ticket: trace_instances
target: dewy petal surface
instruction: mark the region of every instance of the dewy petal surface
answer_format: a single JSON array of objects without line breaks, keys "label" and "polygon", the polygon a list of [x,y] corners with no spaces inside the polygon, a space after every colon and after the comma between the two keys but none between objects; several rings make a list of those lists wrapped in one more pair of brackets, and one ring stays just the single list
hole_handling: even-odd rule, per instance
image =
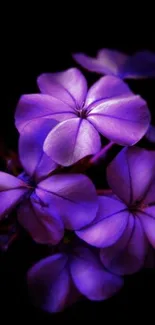
[{"label": "dewy petal surface", "polygon": [[91,181],[84,175],[78,174],[64,174],[62,175],[54,175],[43,181],[39,183],[36,192],[39,196],[45,193],[45,197],[49,193],[49,201],[51,205],[51,209],[57,209],[58,213],[64,222],[65,228],[75,230],[80,228],[90,223],[95,217],[97,212],[98,206],[98,202],[95,188]]},{"label": "dewy petal surface", "polygon": [[58,121],[62,121],[67,119],[76,117],[76,115],[74,109],[72,108],[67,104],[61,101],[61,97],[57,98],[44,94],[32,94],[28,95],[22,95],[17,105],[15,116],[15,124],[19,132],[21,133],[26,125],[30,122],[34,121],[37,119],[54,119]]},{"label": "dewy petal surface", "polygon": [[129,95],[129,96],[115,98],[104,100],[94,103],[92,108],[87,118],[88,121],[93,124],[96,129],[104,136],[110,140],[118,144],[126,146],[135,144],[137,142],[143,137],[147,130],[149,126],[150,120],[150,114],[146,103],[140,96],[132,95],[134,96]]},{"label": "dewy petal surface", "polygon": [[49,206],[48,197],[47,199],[45,194],[42,198],[42,195],[38,196],[38,193],[32,193],[30,199],[24,200],[20,206],[18,210],[18,220],[21,225],[27,230],[32,237],[34,241],[38,243],[45,244],[49,244],[56,245],[62,238],[64,233],[64,229],[63,224],[57,212],[53,207],[52,211]]},{"label": "dewy petal surface", "polygon": [[33,303],[38,307],[46,311],[52,313],[62,311],[67,304],[71,287],[71,278],[69,272],[67,268],[67,256],[64,254],[56,254],[46,258],[40,261],[31,268],[28,273],[27,278],[28,286],[30,295]]},{"label": "dewy petal surface", "polygon": [[109,185],[112,189],[115,194],[122,199],[125,203],[129,205],[135,202],[135,201],[139,201],[143,199],[147,194],[150,187],[152,183],[153,176],[155,172],[155,151],[148,151],[142,148],[134,147],[129,148],[123,148],[120,152],[109,165],[107,169],[107,177]]},{"label": "dewy petal surface", "polygon": [[50,73],[42,74],[42,75],[38,77],[38,85],[42,93],[48,94],[59,99],[60,98],[63,102],[67,104],[71,107],[76,108],[77,106],[81,107],[84,103],[87,91],[87,83],[85,78],[82,73],[78,69],[74,68],[72,68],[65,71],[56,73]]},{"label": "dewy petal surface", "polygon": [[73,255],[70,265],[70,269],[73,280],[76,286],[81,293],[91,300],[102,300],[107,299],[113,295],[120,290],[123,285],[123,279],[110,273],[104,269],[97,257],[87,248],[81,247],[76,248],[76,254]]},{"label": "dewy petal surface", "polygon": [[98,152],[101,146],[100,137],[98,133],[94,127],[88,121],[84,119],[77,118],[75,119],[71,119],[58,124],[49,134],[45,140],[43,148],[46,154],[50,156],[57,163],[64,166],[69,166],[86,156],[94,154]]},{"label": "dewy petal surface", "polygon": [[92,104],[91,108],[93,109],[93,102],[98,101],[102,99],[109,99],[121,96],[121,97],[125,96],[129,96],[132,95],[133,97],[133,94],[127,84],[120,79],[116,77],[112,76],[107,76],[100,78],[88,91],[88,93],[86,99],[85,105],[87,108],[87,106]]},{"label": "dewy petal surface", "polygon": [[24,132],[21,133],[19,140],[19,154],[20,160],[27,174],[34,177],[37,181],[41,178],[46,176],[47,175],[57,167],[56,163],[53,162],[51,158],[44,153],[43,148],[43,143],[45,139],[48,134],[53,128],[57,123],[57,122],[53,120],[40,119],[38,120],[33,121],[35,122],[30,123],[24,128]]},{"label": "dewy petal surface", "polygon": [[0,208],[0,220],[14,208],[20,201],[24,195],[25,194],[28,192],[27,185],[21,180],[16,177],[13,176],[3,172],[0,172],[0,203],[1,201]]},{"label": "dewy petal surface", "polygon": [[106,247],[114,244],[120,237],[124,231],[127,225],[129,213],[125,204],[116,198],[114,197],[98,196],[99,204],[99,209],[96,218],[92,222],[92,223],[80,230],[75,233],[86,242],[94,246],[99,247]]},{"label": "dewy petal surface", "polygon": [[138,217],[131,214],[128,220],[128,224],[123,234],[119,240],[113,246],[101,249],[100,254],[101,260],[107,269],[112,272],[119,275],[130,274],[134,273],[138,271],[143,267],[148,247],[148,242],[145,235],[142,225]]}]

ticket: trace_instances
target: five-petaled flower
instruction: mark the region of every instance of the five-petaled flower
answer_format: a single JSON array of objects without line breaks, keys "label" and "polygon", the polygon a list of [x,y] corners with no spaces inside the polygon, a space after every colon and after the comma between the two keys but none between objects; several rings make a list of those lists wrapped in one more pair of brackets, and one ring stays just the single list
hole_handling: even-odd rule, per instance
[{"label": "five-petaled flower", "polygon": [[73,230],[77,229],[87,224],[95,218],[98,207],[97,197],[95,188],[91,181],[84,175],[78,174],[58,174],[50,175],[58,166],[44,153],[42,148],[45,137],[56,123],[52,120],[46,120],[42,119],[33,123],[33,129],[29,123],[25,128],[24,133],[20,136],[19,145],[19,154],[21,162],[24,168],[24,172],[17,177],[8,174],[0,171],[0,199],[1,203],[0,210],[0,220],[16,206],[17,208],[18,219],[21,224],[31,235],[34,240],[40,243],[51,244],[56,244],[62,239],[64,232],[64,227]]},{"label": "five-petaled flower", "polygon": [[24,128],[30,121],[33,129],[33,121],[40,119],[54,119],[60,122],[56,127],[51,130],[45,140],[43,148],[46,153],[57,163],[64,166],[68,166],[73,164],[84,157],[98,152],[101,146],[99,133],[114,142],[120,145],[127,146],[133,145],[139,141],[144,135],[149,127],[150,117],[146,102],[139,95],[134,95],[126,84],[118,78],[111,76],[105,76],[98,81],[87,91],[87,85],[86,80],[80,71],[76,69],[70,69],[66,71],[58,73],[41,75],[38,79],[38,84],[42,94],[34,94],[22,96],[18,103],[15,118],[16,122],[16,126],[20,132],[24,132]]},{"label": "five-petaled flower", "polygon": [[98,301],[107,299],[113,295],[121,289],[123,285],[123,279],[119,276],[113,274],[106,270],[99,260],[99,256],[92,251],[92,249],[80,244],[70,245],[70,250],[65,252],[64,250],[58,253],[43,259],[33,266],[28,272],[27,280],[30,294],[33,304],[48,312],[58,312],[68,305],[76,301],[82,294],[90,300],[94,300]]},{"label": "five-petaled flower", "polygon": [[155,151],[148,151],[144,149],[136,147],[130,147],[122,150],[109,165],[107,169],[107,176],[108,182],[113,191],[113,195],[103,196],[99,196],[100,206],[96,219],[91,224],[76,232],[79,237],[90,244],[101,248],[101,259],[108,269],[118,274],[131,273],[138,271],[143,265],[147,254],[148,246],[148,240],[155,249]]}]

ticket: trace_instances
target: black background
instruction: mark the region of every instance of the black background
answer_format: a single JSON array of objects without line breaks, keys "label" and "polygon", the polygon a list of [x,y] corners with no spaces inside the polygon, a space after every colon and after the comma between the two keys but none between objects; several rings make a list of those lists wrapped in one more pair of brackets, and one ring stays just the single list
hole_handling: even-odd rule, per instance
[{"label": "black background", "polygon": [[[1,111],[0,128],[1,150],[1,162],[3,167],[3,155],[7,149],[17,150],[18,134],[14,127],[13,117],[16,104],[21,94],[37,92],[36,78],[41,72],[60,71],[76,65],[70,56],[72,52],[85,52],[90,55],[95,55],[97,50],[104,47],[117,49],[130,53],[143,49],[155,50],[153,22],[151,26],[149,16],[145,14],[145,19],[141,17],[133,23],[133,16],[117,17],[113,9],[114,21],[111,11],[103,10],[102,6],[98,7],[93,4],[93,10],[98,9],[90,15],[86,7],[84,14],[82,4],[78,13],[80,4],[75,2],[75,9],[73,3],[72,14],[68,8],[65,12],[61,5],[55,12],[52,6],[47,13],[41,12],[38,16],[38,7],[34,8],[23,6],[20,12],[12,12],[13,6],[7,10],[6,18],[3,28],[1,42],[1,79],[2,83],[1,90]],[[155,301],[155,272],[151,270],[144,270],[132,276],[126,278],[124,288],[118,295],[104,302],[95,302],[83,301],[78,303],[71,308],[60,314],[54,315],[48,315],[37,310],[30,304],[26,290],[25,273],[29,266],[40,258],[47,254],[48,248],[35,245],[24,232],[23,237],[13,244],[7,253],[2,253],[0,257],[0,293],[1,305],[0,316],[4,312],[5,319],[9,317],[13,320],[43,322],[48,324],[91,320],[106,322],[123,318],[125,323],[129,316],[153,316]],[[147,101],[152,114],[152,121],[155,125],[155,80],[144,80],[140,81],[129,81],[128,83],[134,92],[141,94]],[[90,85],[100,76],[83,71]],[[101,175],[94,169],[91,176],[98,182],[102,188],[105,184],[100,184]]]}]

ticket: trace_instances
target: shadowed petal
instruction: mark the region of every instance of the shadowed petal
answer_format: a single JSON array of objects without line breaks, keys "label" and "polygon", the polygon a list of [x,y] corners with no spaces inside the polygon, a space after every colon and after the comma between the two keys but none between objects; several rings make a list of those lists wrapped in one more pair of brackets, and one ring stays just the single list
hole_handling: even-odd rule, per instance
[{"label": "shadowed petal", "polygon": [[124,66],[128,60],[128,55],[125,54],[118,51],[106,49],[102,49],[98,51],[97,55],[97,59],[101,61],[109,70],[109,73],[105,73],[108,74],[112,74],[121,78],[125,77],[124,76]]},{"label": "shadowed petal", "polygon": [[102,135],[106,137],[110,140],[118,144],[123,145],[132,145],[139,141],[143,137],[147,130],[149,126],[150,120],[150,114],[145,101],[139,96],[133,95],[134,96],[129,95],[129,96],[115,98],[113,99],[102,100],[93,104],[92,110],[90,112],[87,118]]},{"label": "shadowed petal", "polygon": [[137,214],[139,217],[142,223],[144,230],[149,241],[154,248],[155,248],[155,204],[146,208],[142,211],[138,211]]},{"label": "shadowed petal", "polygon": [[26,184],[21,180],[16,177],[13,176],[3,172],[0,172],[0,216],[0,220],[7,214],[19,203],[22,198],[28,191],[27,184]]},{"label": "shadowed petal", "polygon": [[101,248],[100,255],[101,260],[107,269],[114,273],[121,275],[134,273],[138,271],[143,267],[148,247],[148,243],[141,223],[137,217],[133,217],[130,213],[129,221],[126,229],[122,236],[115,245],[108,248],[102,249]]},{"label": "shadowed petal", "polygon": [[148,51],[144,51],[138,52],[130,56],[120,52],[113,50],[106,49],[102,49],[98,51],[96,58],[92,58],[82,53],[73,54],[73,58],[83,67],[90,71],[91,71],[103,74],[114,75],[119,77],[123,79],[124,78],[138,79],[140,78],[155,77],[155,53]]},{"label": "shadowed petal", "polygon": [[155,172],[155,152],[136,147],[126,148],[121,151],[109,165],[107,169],[107,176],[109,185],[112,189],[114,193],[128,204],[131,204],[144,198],[148,191],[152,181],[153,175]]},{"label": "shadowed petal", "polygon": [[130,57],[129,58],[124,67],[125,77],[128,78],[132,78],[136,79],[143,78],[151,77],[155,77],[155,53],[148,51],[142,51],[136,53]]},{"label": "shadowed petal", "polygon": [[50,313],[62,311],[66,305],[67,305],[72,284],[70,275],[67,266],[67,256],[64,254],[57,254],[46,258],[40,261],[31,268],[28,272],[27,279],[29,291],[33,304],[42,309]]},{"label": "shadowed petal", "polygon": [[76,249],[76,254],[72,258],[70,265],[70,269],[73,280],[76,286],[81,293],[91,300],[102,300],[107,299],[113,295],[120,290],[123,285],[123,279],[110,273],[104,269],[97,257],[92,253],[89,249],[81,247]]},{"label": "shadowed petal", "polygon": [[124,54],[117,51],[105,49],[102,49],[98,51],[96,58],[92,58],[82,53],[77,53],[72,55],[76,62],[77,62],[83,67],[90,71],[91,71],[103,74],[112,75],[119,76],[117,77],[123,78],[124,76],[124,65],[127,60],[128,60],[128,56]]},{"label": "shadowed petal", "polygon": [[29,233],[32,237],[34,241],[43,244],[51,244],[55,245],[62,239],[64,232],[64,228],[62,222],[57,213],[56,209],[53,208],[51,212],[51,210],[48,203],[48,199],[46,202],[46,195],[44,198],[40,197],[33,192],[30,199],[25,200],[20,206],[18,210],[18,219],[20,223]]},{"label": "shadowed petal", "polygon": [[84,103],[87,91],[87,83],[85,78],[82,73],[78,69],[74,68],[72,68],[65,71],[56,73],[50,73],[42,74],[42,75],[38,77],[38,85],[42,93],[48,94],[52,96],[62,100],[65,103],[74,108],[79,107]]},{"label": "shadowed petal", "polygon": [[99,209],[96,217],[91,224],[80,230],[76,232],[79,237],[88,243],[94,246],[99,247],[106,247],[111,245],[115,243],[125,230],[128,220],[129,213],[124,203],[120,201],[116,198],[103,196],[98,197],[99,203]]},{"label": "shadowed petal", "polygon": [[104,74],[111,74],[109,70],[106,66],[107,65],[103,66],[103,64],[101,60],[97,60],[96,58],[92,58],[82,53],[77,53],[72,55],[75,61],[81,65],[81,66],[90,71],[99,73]]},{"label": "shadowed petal", "polygon": [[93,102],[98,101],[102,99],[108,99],[117,97],[122,96],[126,96],[133,95],[133,94],[127,84],[125,83],[120,79],[116,77],[112,76],[107,76],[100,78],[89,90],[86,99],[85,106],[92,104],[91,108],[93,109]]},{"label": "shadowed petal", "polygon": [[19,132],[22,132],[24,128],[28,123],[36,120],[37,119],[54,119],[60,121],[66,120],[67,119],[76,117],[75,112],[72,108],[65,103],[61,101],[61,97],[58,99],[48,95],[42,94],[31,94],[29,95],[25,95],[21,96],[16,109],[15,118],[15,124]]},{"label": "shadowed petal", "polygon": [[49,120],[41,119],[28,124],[24,129],[24,132],[20,134],[19,145],[19,152],[20,160],[25,170],[28,175],[33,176],[38,180],[40,178],[44,177],[54,170],[57,166],[52,160],[52,159],[43,152],[43,143],[47,135],[53,128],[57,123],[57,122],[53,120]]},{"label": "shadowed petal", "polygon": [[100,138],[97,131],[95,129],[88,121],[84,119],[76,118],[77,119],[72,119],[58,124],[49,134],[45,140],[43,148],[47,155],[51,156],[52,159],[59,164],[65,166],[69,166],[73,164],[85,156],[94,154],[99,151],[101,145]]},{"label": "shadowed petal", "polygon": [[150,126],[145,136],[147,139],[149,141],[153,143],[155,143],[155,126],[151,125]]},{"label": "shadowed petal", "polygon": [[39,195],[37,196],[49,194],[49,201],[51,209],[56,209],[63,220],[66,228],[75,230],[88,224],[95,218],[98,207],[97,197],[95,188],[91,181],[84,175],[78,174],[65,174],[61,175],[54,175],[43,181],[39,183],[36,192]]}]

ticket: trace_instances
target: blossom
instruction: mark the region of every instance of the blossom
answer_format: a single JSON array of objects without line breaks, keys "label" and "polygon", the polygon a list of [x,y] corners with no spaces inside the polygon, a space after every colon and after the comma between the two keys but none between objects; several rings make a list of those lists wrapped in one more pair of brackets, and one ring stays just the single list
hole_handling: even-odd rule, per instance
[{"label": "blossom", "polygon": [[[139,141],[147,131],[150,121],[150,115],[145,101],[139,95],[134,95],[126,84],[121,80],[112,76],[106,76],[97,81],[87,92],[87,84],[85,78],[79,70],[73,68],[66,71],[57,73],[41,75],[38,79],[38,85],[42,93],[38,94],[25,95],[20,98],[15,115],[16,127],[21,133],[25,125],[36,120],[45,119],[54,119],[61,122],[49,132],[43,146],[44,151],[57,163],[64,166],[69,166],[86,156],[97,153],[101,147],[101,143],[99,133],[115,143],[125,146],[132,145]],[[33,129],[33,122],[31,124]]]},{"label": "blossom", "polygon": [[90,71],[102,74],[116,76],[122,79],[128,78],[129,79],[135,79],[151,77],[155,77],[155,53],[148,51],[143,51],[137,52],[130,56],[115,50],[103,49],[98,51],[96,58],[90,57],[82,53],[73,54],[73,57],[77,63],[79,63],[81,66]]},{"label": "blossom", "polygon": [[106,267],[117,274],[132,273],[137,271],[143,266],[149,243],[155,248],[155,151],[148,151],[144,149],[136,147],[124,148],[115,158],[110,164],[107,169],[107,176],[108,182],[113,192],[107,196],[99,196],[100,206],[97,216],[91,224],[76,232],[79,237],[90,244],[101,248],[101,259]]},{"label": "blossom", "polygon": [[63,251],[43,259],[33,266],[28,272],[27,279],[30,296],[33,304],[47,312],[58,312],[62,310],[71,303],[76,302],[79,297],[83,295],[91,300],[97,300],[97,301],[106,299],[110,297],[120,290],[123,285],[123,279],[119,276],[114,275],[107,271],[101,263],[97,254],[94,253],[91,249],[81,245],[74,245],[74,248],[68,251]]},{"label": "blossom", "polygon": [[36,120],[33,124],[33,129],[29,123],[25,128],[24,133],[20,135],[19,144],[19,154],[21,163],[24,169],[23,173],[16,177],[0,171],[0,199],[1,203],[0,210],[0,219],[4,218],[13,208],[17,207],[18,222],[27,230],[36,242],[50,244],[57,244],[63,236],[64,232],[64,227],[68,229],[78,229],[83,225],[87,224],[95,218],[98,206],[96,191],[94,186],[90,180],[84,175],[76,174],[54,174],[50,175],[50,173],[56,170],[57,166],[43,151],[42,147],[45,138],[49,131],[56,123],[54,120]]}]

